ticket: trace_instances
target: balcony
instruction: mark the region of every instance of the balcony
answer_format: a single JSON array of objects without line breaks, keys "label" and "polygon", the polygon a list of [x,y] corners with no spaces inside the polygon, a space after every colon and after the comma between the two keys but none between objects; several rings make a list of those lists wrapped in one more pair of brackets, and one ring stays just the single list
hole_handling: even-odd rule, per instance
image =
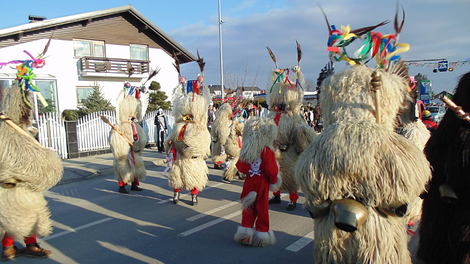
[{"label": "balcony", "polygon": [[88,57],[83,57],[78,60],[79,75],[83,76],[112,77],[125,77],[129,76],[129,73],[132,72],[132,77],[136,77],[141,78],[148,74],[149,70],[149,61],[135,60],[120,59],[112,58]]}]

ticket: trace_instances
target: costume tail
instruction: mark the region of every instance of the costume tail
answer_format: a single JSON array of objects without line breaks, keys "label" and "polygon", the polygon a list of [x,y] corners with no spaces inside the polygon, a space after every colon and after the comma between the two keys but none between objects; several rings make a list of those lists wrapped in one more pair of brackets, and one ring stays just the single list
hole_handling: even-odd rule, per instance
[{"label": "costume tail", "polygon": [[253,191],[249,193],[244,197],[242,198],[241,203],[242,201],[242,206],[243,210],[247,209],[249,207],[256,201],[257,193],[254,191]]}]

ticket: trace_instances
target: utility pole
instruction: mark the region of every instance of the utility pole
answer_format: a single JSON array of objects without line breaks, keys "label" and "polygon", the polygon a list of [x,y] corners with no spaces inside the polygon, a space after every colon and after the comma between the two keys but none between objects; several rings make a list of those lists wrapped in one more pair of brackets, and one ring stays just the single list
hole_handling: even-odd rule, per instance
[{"label": "utility pole", "polygon": [[222,43],[222,23],[224,23],[221,17],[221,7],[220,0],[218,0],[218,9],[219,27],[219,44],[220,62],[220,71],[221,89],[221,99],[224,99],[224,87],[223,68],[223,62]]}]

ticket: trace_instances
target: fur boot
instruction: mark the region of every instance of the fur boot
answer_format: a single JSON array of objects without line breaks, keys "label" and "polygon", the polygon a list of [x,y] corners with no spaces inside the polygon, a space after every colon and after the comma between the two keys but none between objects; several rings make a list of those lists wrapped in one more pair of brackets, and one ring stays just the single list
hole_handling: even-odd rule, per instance
[{"label": "fur boot", "polygon": [[240,243],[246,245],[250,245],[250,247],[253,243],[253,239],[255,231],[254,228],[248,228],[239,226],[237,230],[237,232],[234,237],[235,242]]},{"label": "fur boot", "polygon": [[252,245],[256,247],[265,247],[273,245],[276,243],[276,239],[273,231],[271,230],[267,231],[269,232],[264,232],[256,231],[254,234],[253,239],[253,243]]}]

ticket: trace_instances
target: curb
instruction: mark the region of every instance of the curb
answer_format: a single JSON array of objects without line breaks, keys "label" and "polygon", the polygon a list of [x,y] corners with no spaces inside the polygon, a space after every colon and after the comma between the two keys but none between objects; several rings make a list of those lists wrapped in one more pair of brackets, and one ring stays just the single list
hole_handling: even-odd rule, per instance
[{"label": "curb", "polygon": [[[114,174],[114,168],[112,167],[107,169],[101,170],[96,170],[95,172],[91,172],[90,174],[78,177],[71,178],[66,180],[62,179],[59,182],[56,186],[75,182],[89,179],[94,178],[100,176],[106,176],[110,174]],[[166,163],[166,159],[156,158],[155,160],[151,161],[144,161],[144,165],[146,169],[147,169],[154,166],[160,166],[165,164]]]}]

